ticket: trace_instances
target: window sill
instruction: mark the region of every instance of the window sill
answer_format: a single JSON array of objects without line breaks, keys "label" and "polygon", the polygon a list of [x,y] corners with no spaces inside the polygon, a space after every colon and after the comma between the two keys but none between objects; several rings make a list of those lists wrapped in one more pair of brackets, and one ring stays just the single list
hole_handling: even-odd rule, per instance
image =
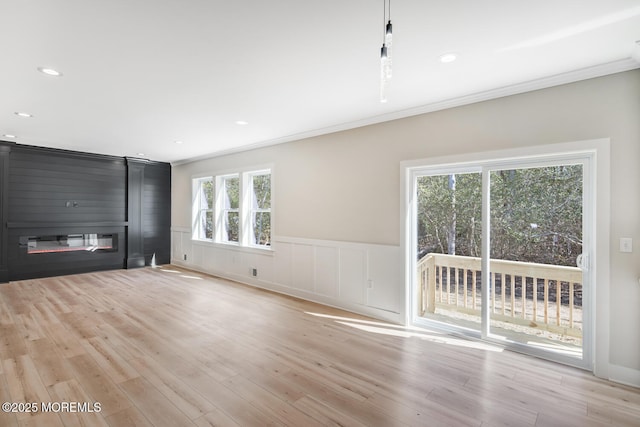
[{"label": "window sill", "polygon": [[230,242],[229,243],[209,241],[205,240],[192,239],[192,244],[197,245],[195,246],[211,247],[245,253],[252,253],[272,256],[275,252],[271,246],[242,246],[236,243]]}]

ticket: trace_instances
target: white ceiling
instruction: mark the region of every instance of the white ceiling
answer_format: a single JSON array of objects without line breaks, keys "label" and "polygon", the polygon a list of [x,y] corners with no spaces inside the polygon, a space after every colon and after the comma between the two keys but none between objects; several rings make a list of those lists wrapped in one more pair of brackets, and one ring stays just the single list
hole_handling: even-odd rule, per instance
[{"label": "white ceiling", "polygon": [[[630,59],[640,37],[640,0],[448,0],[392,0],[391,16],[394,28],[393,76],[385,104],[379,103],[379,58],[383,27],[383,0],[227,0],[0,0],[0,139],[41,146],[133,157],[141,153],[154,160],[175,162],[336,131],[510,93],[640,67],[639,63]],[[440,54],[456,52],[459,60],[448,64],[439,62]],[[58,69],[64,76],[52,77],[36,71],[43,66]],[[32,118],[17,117],[14,112],[31,112]],[[248,121],[248,126],[236,125],[237,120]]]}]

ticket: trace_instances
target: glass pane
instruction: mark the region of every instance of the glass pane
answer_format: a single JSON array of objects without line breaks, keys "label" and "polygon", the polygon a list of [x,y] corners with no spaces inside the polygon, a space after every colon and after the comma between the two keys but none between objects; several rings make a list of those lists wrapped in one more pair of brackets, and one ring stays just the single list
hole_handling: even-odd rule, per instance
[{"label": "glass pane", "polygon": [[231,209],[239,209],[239,177],[229,177],[224,180],[225,185],[226,197],[226,208]]},{"label": "glass pane", "polygon": [[259,209],[271,209],[271,182],[270,175],[259,175],[253,177],[253,196],[254,208]]},{"label": "glass pane", "polygon": [[226,212],[225,221],[226,236],[226,241],[233,242],[239,242],[239,212]]},{"label": "glass pane", "polygon": [[201,183],[202,187],[203,200],[206,206],[202,206],[203,208],[212,209],[214,202],[214,186],[212,180],[206,180]]},{"label": "glass pane", "polygon": [[480,173],[463,173],[457,174],[421,177],[417,179],[418,210],[417,214],[418,246],[418,312],[424,317],[474,329],[480,329],[481,295],[481,231],[482,179]]},{"label": "glass pane", "polygon": [[582,352],[582,270],[576,266],[576,259],[582,252],[582,233],[583,173],[581,165],[559,165],[557,166],[493,171],[490,175],[491,241],[490,277],[493,288],[490,304],[491,324],[491,333],[544,349],[580,357]]},{"label": "glass pane", "polygon": [[206,223],[205,224],[205,238],[208,239],[213,239],[213,211],[207,211],[205,214],[205,218]]},{"label": "glass pane", "polygon": [[204,179],[199,181],[198,180],[199,200],[199,209],[212,209],[214,201],[214,187],[212,179]]},{"label": "glass pane", "polygon": [[260,245],[270,245],[270,222],[271,216],[269,212],[259,212],[253,214],[253,227],[254,243]]},{"label": "glass pane", "polygon": [[210,210],[200,210],[200,223],[199,227],[198,238],[203,239],[213,239],[213,212]]}]

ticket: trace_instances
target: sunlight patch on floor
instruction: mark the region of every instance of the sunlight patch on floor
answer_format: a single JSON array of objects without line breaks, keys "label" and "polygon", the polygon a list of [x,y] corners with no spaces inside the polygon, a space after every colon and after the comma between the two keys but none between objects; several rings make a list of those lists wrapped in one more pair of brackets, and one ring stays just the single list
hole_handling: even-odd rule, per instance
[{"label": "sunlight patch on floor", "polygon": [[547,343],[532,341],[528,341],[527,345],[533,348],[538,348],[556,353],[570,356],[580,358],[582,357],[582,348],[570,347],[551,343]]},{"label": "sunlight patch on floor", "polygon": [[497,347],[480,342],[467,340],[445,335],[434,335],[422,332],[422,333],[414,331],[392,329],[340,321],[336,322],[357,329],[372,333],[407,338],[417,338],[436,343],[481,350],[497,352],[503,352],[502,348]]},{"label": "sunlight patch on floor", "polygon": [[365,332],[405,338],[416,338],[429,341],[436,343],[495,352],[503,352],[502,348],[485,343],[453,337],[444,333],[437,332],[415,327],[405,327],[401,325],[351,318],[311,312],[305,312],[305,314],[328,319],[335,320],[336,323],[351,327]]},{"label": "sunlight patch on floor", "polygon": [[[345,317],[326,314],[320,313],[309,312],[305,312],[305,314],[328,319],[339,321],[344,321],[384,327],[388,328],[407,329],[414,329],[414,328],[408,328],[403,326],[384,322],[374,321]],[[422,329],[415,328],[417,331]]]},{"label": "sunlight patch on floor", "polygon": [[187,275],[182,271],[164,268],[160,268],[161,273],[162,272],[169,273],[178,274],[183,278],[197,280],[203,280],[203,278],[199,276]]}]

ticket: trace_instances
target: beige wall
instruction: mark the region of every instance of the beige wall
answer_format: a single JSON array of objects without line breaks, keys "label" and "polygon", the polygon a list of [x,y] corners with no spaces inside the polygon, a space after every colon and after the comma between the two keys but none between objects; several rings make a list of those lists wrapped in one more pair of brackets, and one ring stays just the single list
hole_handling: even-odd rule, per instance
[{"label": "beige wall", "polygon": [[[610,363],[640,372],[640,246],[640,173],[638,169],[640,158],[640,70],[627,72],[384,123],[308,139],[175,166],[173,170],[173,227],[190,227],[191,176],[271,163],[274,168],[275,233],[281,236],[396,245],[400,245],[400,162],[405,160],[609,137],[611,144],[610,303]],[[619,237],[633,237],[635,245],[634,253],[628,254],[618,252]]]}]

